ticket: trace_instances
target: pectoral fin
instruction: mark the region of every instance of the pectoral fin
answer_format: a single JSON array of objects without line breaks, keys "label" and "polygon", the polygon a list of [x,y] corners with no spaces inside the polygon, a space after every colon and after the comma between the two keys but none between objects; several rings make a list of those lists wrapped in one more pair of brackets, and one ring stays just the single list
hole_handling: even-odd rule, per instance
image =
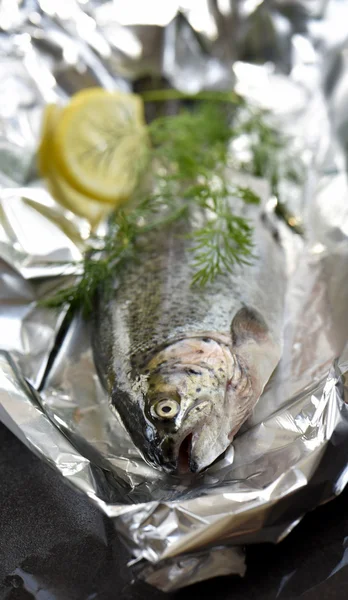
[{"label": "pectoral fin", "polygon": [[235,353],[242,358],[252,382],[253,392],[255,400],[260,396],[265,386],[279,362],[281,355],[281,345],[272,335],[264,319],[260,313],[254,309],[249,307],[244,307],[237,312],[231,324],[232,348]]},{"label": "pectoral fin", "polygon": [[259,312],[252,308],[244,307],[238,311],[232,322],[231,329],[233,346],[237,347],[246,342],[253,340],[260,343],[266,339],[269,331],[267,325],[262,316]]}]

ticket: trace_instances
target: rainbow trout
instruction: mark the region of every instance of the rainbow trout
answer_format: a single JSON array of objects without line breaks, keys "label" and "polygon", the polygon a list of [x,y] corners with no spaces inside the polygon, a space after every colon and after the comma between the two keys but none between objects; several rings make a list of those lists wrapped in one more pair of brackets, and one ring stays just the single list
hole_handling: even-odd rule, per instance
[{"label": "rainbow trout", "polygon": [[[191,285],[193,272],[192,263],[191,240],[181,234],[195,226],[189,222],[176,224],[152,236],[144,248],[139,260],[131,263],[116,285],[112,299],[107,299],[101,291],[96,301],[93,323],[93,347],[96,366],[112,404],[146,462],[167,472],[200,471],[209,465],[225,451],[242,425],[250,415],[281,356],[285,278],[285,268],[283,252],[275,230],[264,223],[262,206],[244,206],[238,210],[249,219],[254,228],[254,253],[257,258],[250,265],[236,266],[232,274],[227,272],[202,289]],[[259,193],[263,182],[248,179],[247,184]],[[236,201],[231,199],[236,212]]]}]

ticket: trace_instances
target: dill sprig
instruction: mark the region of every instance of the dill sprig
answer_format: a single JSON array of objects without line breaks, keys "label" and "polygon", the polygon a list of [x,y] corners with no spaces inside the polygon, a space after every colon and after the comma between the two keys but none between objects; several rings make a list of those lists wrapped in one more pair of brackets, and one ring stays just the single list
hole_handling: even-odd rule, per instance
[{"label": "dill sprig", "polygon": [[[193,210],[202,214],[204,224],[190,234],[192,258],[194,272],[192,284],[204,286],[224,271],[231,271],[235,265],[249,264],[253,257],[252,227],[246,220],[231,211],[231,198],[247,203],[256,203],[260,200],[250,189],[232,185],[227,179],[227,169],[230,159],[229,141],[244,133],[250,136],[252,160],[247,164],[239,163],[238,167],[243,171],[269,179],[274,188],[278,185],[277,169],[273,168],[274,154],[284,143],[278,133],[264,122],[261,111],[246,112],[247,118],[239,119],[239,110],[248,111],[248,107],[235,95],[221,94],[220,102],[216,91],[212,98],[206,98],[190,109],[185,109],[176,115],[157,118],[147,126],[149,142],[147,149],[148,154],[132,198],[126,206],[114,212],[109,220],[107,233],[104,238],[92,237],[83,260],[82,273],[73,285],[63,289],[54,296],[45,301],[45,306],[58,307],[68,305],[71,310],[81,308],[86,316],[91,312],[96,291],[101,285],[105,291],[112,291],[115,279],[131,260],[141,256],[141,248],[147,236],[190,214]],[[151,101],[157,99],[151,95]]]},{"label": "dill sprig", "polygon": [[[194,111],[184,110],[178,115],[158,118],[148,125],[148,134],[151,143],[147,165],[151,167],[151,176],[146,172],[140,180],[133,197],[126,207],[115,211],[109,221],[107,234],[102,238],[92,238],[83,260],[82,273],[75,284],[62,290],[44,303],[52,308],[67,305],[73,310],[81,306],[86,315],[92,310],[94,295],[100,285],[107,291],[112,289],[114,280],[131,259],[141,254],[141,246],[146,236],[156,229],[160,230],[194,210],[210,214],[203,227],[192,234],[193,263],[196,269],[192,284],[202,285],[212,280],[225,268],[231,269],[233,264],[245,262],[252,252],[252,232],[246,221],[233,215],[228,205],[228,198],[232,195],[226,181],[226,169],[228,161],[228,144],[231,134],[229,122],[231,109],[225,104],[202,103]],[[259,201],[251,191],[237,186],[232,191],[234,195],[244,201]],[[209,253],[202,254],[202,239],[208,240]]]},{"label": "dill sprig", "polygon": [[240,186],[226,186],[220,179],[221,186],[209,191],[209,196],[205,187],[197,186],[196,195],[201,207],[210,213],[210,217],[202,227],[192,232],[189,237],[194,241],[191,249],[195,271],[192,282],[195,285],[205,286],[224,272],[232,272],[234,265],[246,265],[251,264],[253,243],[252,236],[253,230],[246,219],[233,213],[230,204],[230,198],[237,198],[249,204],[259,204],[259,198],[251,189]]},{"label": "dill sprig", "polygon": [[[145,235],[156,229],[160,229],[183,216],[186,209],[183,205],[172,210],[162,211],[167,205],[160,196],[153,195],[146,198],[132,211],[128,213],[124,210],[115,211],[109,221],[108,230],[104,238],[93,237],[89,247],[84,256],[81,275],[75,283],[60,290],[53,296],[42,301],[44,305],[51,308],[60,308],[67,305],[72,312],[81,308],[84,316],[88,316],[93,308],[93,300],[98,289],[101,285],[107,294],[112,291],[115,275],[120,273],[130,260],[136,256],[136,252],[139,241]],[[162,212],[162,216],[157,217]],[[156,214],[157,218],[153,218]]]},{"label": "dill sprig", "polygon": [[281,196],[280,185],[283,180],[299,185],[304,177],[302,162],[288,150],[291,145],[290,138],[281,133],[275,126],[271,125],[269,111],[258,109],[246,104],[243,109],[237,115],[234,131],[235,140],[240,136],[248,136],[250,156],[249,160],[236,162],[235,167],[254,176],[263,178],[268,180],[273,196],[277,199],[276,214],[296,233],[303,235],[303,229],[299,221],[288,209]]}]

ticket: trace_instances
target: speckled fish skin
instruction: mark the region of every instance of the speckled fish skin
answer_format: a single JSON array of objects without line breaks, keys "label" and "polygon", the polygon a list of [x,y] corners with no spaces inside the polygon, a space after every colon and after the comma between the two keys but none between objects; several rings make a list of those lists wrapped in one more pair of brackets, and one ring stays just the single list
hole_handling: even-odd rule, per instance
[{"label": "speckled fish skin", "polygon": [[182,233],[191,227],[193,223],[183,222],[158,233],[148,241],[139,261],[132,263],[116,286],[112,299],[107,301],[101,292],[96,300],[92,341],[97,369],[111,400],[138,449],[148,463],[167,472],[200,471],[209,465],[226,450],[235,435],[252,411],[281,356],[285,275],[283,252],[274,231],[264,224],[261,207],[243,207],[254,226],[255,259],[251,266],[235,267],[233,274],[225,273],[203,289],[191,286],[192,273],[190,243]]}]

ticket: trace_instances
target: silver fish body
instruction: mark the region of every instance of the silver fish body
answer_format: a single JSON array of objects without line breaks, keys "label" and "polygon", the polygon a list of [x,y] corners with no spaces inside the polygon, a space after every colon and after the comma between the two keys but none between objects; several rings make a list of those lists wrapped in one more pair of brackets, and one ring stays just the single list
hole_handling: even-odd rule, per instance
[{"label": "silver fish body", "polygon": [[189,240],[181,233],[194,225],[183,222],[170,227],[151,237],[138,260],[131,264],[117,285],[112,300],[107,300],[101,291],[98,296],[94,313],[93,342],[94,355],[98,372],[114,406],[137,447],[147,462],[168,472],[185,471],[199,472],[209,465],[226,450],[235,435],[252,411],[281,356],[285,280],[283,252],[274,231],[263,223],[261,207],[242,207],[240,211],[246,212],[254,227],[255,259],[250,266],[236,266],[233,273],[225,273],[203,289],[191,285],[193,271]]}]

